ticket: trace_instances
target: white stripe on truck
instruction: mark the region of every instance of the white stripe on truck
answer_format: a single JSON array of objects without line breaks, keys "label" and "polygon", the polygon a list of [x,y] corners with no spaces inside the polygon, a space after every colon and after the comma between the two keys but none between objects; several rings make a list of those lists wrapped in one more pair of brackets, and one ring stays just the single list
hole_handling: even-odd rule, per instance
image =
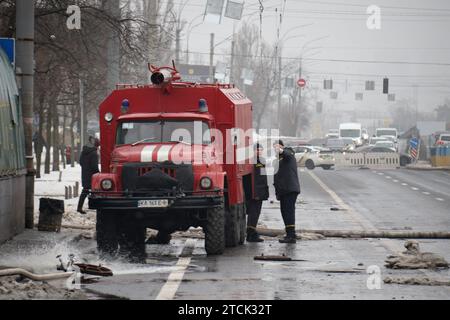
[{"label": "white stripe on truck", "polygon": [[142,149],[141,154],[141,162],[152,162],[152,157],[154,149],[155,151],[156,146],[154,145],[149,145],[151,146],[146,146]]},{"label": "white stripe on truck", "polygon": [[170,151],[173,146],[171,145],[164,145],[162,146],[161,146],[157,153],[157,161],[160,162],[168,161],[169,159],[169,153]]}]

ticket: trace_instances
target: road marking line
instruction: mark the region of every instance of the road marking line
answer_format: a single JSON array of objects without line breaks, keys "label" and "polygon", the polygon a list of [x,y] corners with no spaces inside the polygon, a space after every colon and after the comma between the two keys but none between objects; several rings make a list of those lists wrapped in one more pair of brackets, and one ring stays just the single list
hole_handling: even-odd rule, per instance
[{"label": "road marking line", "polygon": [[378,175],[384,175],[384,173],[380,172],[379,171]]},{"label": "road marking line", "polygon": [[[168,277],[167,281],[161,289],[155,300],[171,300],[174,298],[184,276],[184,274],[191,261],[192,256],[186,257],[182,256],[184,257],[180,257],[176,265],[177,269],[171,272]],[[196,239],[188,239],[185,243],[185,247],[190,246],[195,247]]]},{"label": "road marking line", "polygon": [[363,228],[367,230],[377,230],[372,223],[357,213],[346,203],[332,190],[320,179],[313,173],[313,172],[309,171],[308,172],[311,176],[332,198],[336,203],[336,204],[347,211],[351,216],[353,221],[360,225]]},{"label": "road marking line", "polygon": [[444,199],[440,198],[434,198],[439,201],[444,201]]},{"label": "road marking line", "polygon": [[393,182],[398,183],[396,182],[400,182],[398,180],[394,179]]},{"label": "road marking line", "polygon": [[430,195],[430,192],[421,192],[426,195]]},{"label": "road marking line", "polygon": [[391,179],[391,176],[387,176],[384,178],[388,179]]},{"label": "road marking line", "polygon": [[419,189],[415,187],[411,187],[411,189],[416,191],[419,190]]},{"label": "road marking line", "polygon": [[[331,197],[343,208],[347,209],[348,214],[349,213],[352,220],[362,226],[364,230],[375,231],[380,230],[374,226],[371,221],[366,218],[352,208],[348,205],[332,190],[324,183],[313,173],[309,170],[308,172],[311,176]],[[403,247],[399,244],[395,242],[390,239],[380,239],[380,243],[387,251],[396,252],[400,251]]]},{"label": "road marking line", "polygon": [[408,184],[406,183],[402,183],[403,186],[408,186]]}]

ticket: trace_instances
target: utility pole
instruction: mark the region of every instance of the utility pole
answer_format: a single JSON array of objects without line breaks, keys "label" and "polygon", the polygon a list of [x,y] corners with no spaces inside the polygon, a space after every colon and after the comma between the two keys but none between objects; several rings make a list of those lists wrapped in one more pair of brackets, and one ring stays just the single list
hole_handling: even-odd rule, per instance
[{"label": "utility pole", "polygon": [[34,65],[34,14],[35,8],[34,1],[24,0],[16,0],[16,34],[17,40],[16,45],[17,49],[16,56],[16,65],[21,83],[21,94],[23,119],[25,135],[25,144],[26,166],[27,171],[26,178],[25,215],[25,227],[31,229],[34,227],[34,183],[35,171],[33,161],[33,150],[32,146],[33,126],[33,109]]},{"label": "utility pole", "polygon": [[86,141],[86,115],[84,105],[84,91],[83,82],[81,78],[79,80],[79,94],[80,114],[80,144],[82,148],[85,145]]},{"label": "utility pole", "polygon": [[180,37],[181,29],[177,24],[176,35],[176,57],[175,61],[177,64],[180,60]]},{"label": "utility pole", "polygon": [[[120,38],[118,30],[114,29],[111,29],[107,45],[107,89],[109,92],[115,89],[116,84],[120,83]],[[115,19],[119,20],[121,15],[120,2],[119,0],[110,0],[106,2],[107,12]]]},{"label": "utility pole", "polygon": [[281,127],[281,117],[282,91],[282,58],[280,54],[278,57],[278,83],[277,87],[278,91],[278,96],[277,107],[278,105],[277,116],[278,128],[280,131]]},{"label": "utility pole", "polygon": [[231,55],[230,68],[229,83],[232,84],[234,80],[233,76],[234,68],[235,43],[235,34],[233,31],[233,36],[231,46]]},{"label": "utility pole", "polygon": [[211,33],[210,36],[210,58],[209,73],[210,83],[214,83],[214,65],[213,67],[214,61],[214,33]]}]

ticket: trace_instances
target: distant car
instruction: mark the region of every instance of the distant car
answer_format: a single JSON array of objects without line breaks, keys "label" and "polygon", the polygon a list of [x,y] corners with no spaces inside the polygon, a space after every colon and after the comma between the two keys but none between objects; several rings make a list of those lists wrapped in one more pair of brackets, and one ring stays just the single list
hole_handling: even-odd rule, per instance
[{"label": "distant car", "polygon": [[435,145],[449,145],[450,143],[450,133],[438,133],[440,134],[436,135],[436,140]]},{"label": "distant car", "polygon": [[369,141],[369,145],[375,145],[377,142],[382,141],[387,141],[387,139],[383,137],[371,137]]},{"label": "distant car", "polygon": [[336,152],[343,152],[350,151],[354,150],[355,146],[352,139],[344,138],[339,138],[335,139],[328,139],[325,145],[325,147],[331,151]]},{"label": "distant car", "polygon": [[[394,149],[382,146],[370,145],[369,146],[365,146],[355,149],[355,152],[368,153],[378,153],[376,152],[385,153],[394,153],[398,152]],[[409,154],[405,153],[399,153],[400,159],[399,157],[400,165],[401,166],[405,166],[408,164],[412,163],[412,158]]]},{"label": "distant car", "polygon": [[337,129],[330,129],[328,133],[326,134],[326,138],[339,138],[339,130]]},{"label": "distant car", "polygon": [[385,140],[383,141],[377,141],[374,146],[377,147],[384,147],[392,149],[395,151],[397,150],[396,147],[395,143],[389,140]]},{"label": "distant car", "polygon": [[333,155],[329,149],[324,148],[320,147],[308,146],[299,146],[291,148],[294,150],[298,166],[304,166],[311,170],[317,167],[321,167],[325,170],[331,169],[335,164],[335,159]]},{"label": "distant car", "polygon": [[355,150],[356,146],[355,140],[352,138],[341,138],[346,146],[345,151],[351,151]]}]

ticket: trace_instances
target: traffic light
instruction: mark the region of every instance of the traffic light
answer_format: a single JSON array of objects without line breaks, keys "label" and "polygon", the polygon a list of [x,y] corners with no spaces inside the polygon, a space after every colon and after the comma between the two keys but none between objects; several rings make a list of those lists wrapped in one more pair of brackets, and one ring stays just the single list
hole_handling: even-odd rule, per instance
[{"label": "traffic light", "polygon": [[383,81],[383,94],[388,94],[389,92],[389,80],[388,78],[384,78]]},{"label": "traffic light", "polygon": [[324,89],[327,90],[332,90],[333,88],[333,80],[331,79],[329,80],[324,80]]},{"label": "traffic light", "polygon": [[366,81],[365,84],[365,89],[366,91],[370,91],[375,90],[375,81]]}]

